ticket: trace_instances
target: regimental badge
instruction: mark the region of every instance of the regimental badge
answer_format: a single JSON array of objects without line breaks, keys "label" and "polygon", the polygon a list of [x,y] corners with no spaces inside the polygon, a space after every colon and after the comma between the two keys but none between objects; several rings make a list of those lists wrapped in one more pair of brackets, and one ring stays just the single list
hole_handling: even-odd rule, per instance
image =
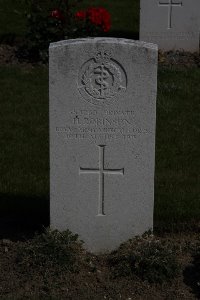
[{"label": "regimental badge", "polygon": [[82,65],[79,73],[78,84],[78,89],[83,98],[92,104],[97,105],[101,105],[113,103],[113,101],[117,100],[118,96],[126,91],[127,83],[127,78],[126,73],[124,69],[117,61],[112,58],[112,51],[104,48],[98,48],[98,49],[93,58],[90,59]]}]

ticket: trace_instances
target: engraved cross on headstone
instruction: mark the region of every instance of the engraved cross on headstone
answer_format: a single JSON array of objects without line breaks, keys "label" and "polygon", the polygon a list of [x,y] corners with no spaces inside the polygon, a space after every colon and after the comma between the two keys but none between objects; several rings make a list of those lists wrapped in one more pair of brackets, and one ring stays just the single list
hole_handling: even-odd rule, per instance
[{"label": "engraved cross on headstone", "polygon": [[96,170],[96,168],[84,168],[80,167],[79,172],[79,174],[99,174],[99,195],[98,212],[98,216],[103,216],[105,215],[104,206],[104,174],[119,175],[124,175],[124,168],[120,169],[105,169],[104,166],[104,157],[105,145],[98,145],[99,149],[99,166]]},{"label": "engraved cross on headstone", "polygon": [[172,0],[167,0],[167,2],[159,1],[159,6],[167,6],[168,8],[168,29],[171,29],[172,27],[172,11],[174,6],[179,6],[180,8],[183,4],[182,5],[182,1],[178,0],[178,3],[176,0],[176,2]]}]

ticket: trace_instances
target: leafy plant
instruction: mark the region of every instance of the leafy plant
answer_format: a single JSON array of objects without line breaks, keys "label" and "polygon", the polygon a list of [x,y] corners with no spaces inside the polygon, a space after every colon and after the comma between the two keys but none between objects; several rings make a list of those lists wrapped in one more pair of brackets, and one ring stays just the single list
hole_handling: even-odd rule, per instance
[{"label": "leafy plant", "polygon": [[118,251],[113,252],[109,260],[110,267],[114,277],[133,276],[137,276],[143,280],[146,280],[151,283],[155,282],[157,283],[161,283],[172,279],[179,273],[180,267],[176,257],[176,253],[175,249],[171,249],[171,247],[166,243],[151,236],[144,236],[141,238],[137,238],[129,241],[128,243],[121,246]]},{"label": "leafy plant", "polygon": [[17,251],[17,261],[21,266],[30,267],[49,267],[58,266],[70,270],[75,271],[78,266],[78,259],[82,251],[81,246],[82,242],[78,241],[78,235],[73,235],[69,230],[62,232],[57,231],[59,230],[51,230],[47,229],[44,233],[35,235],[34,239],[19,244]]},{"label": "leafy plant", "polygon": [[48,57],[48,49],[49,43],[65,39],[100,35],[105,32],[109,31],[111,24],[110,15],[106,9],[102,7],[91,7],[85,10],[76,11],[76,5],[83,0],[72,1],[68,0],[54,0],[48,1],[48,3],[37,0],[25,0],[28,8],[26,16],[27,16],[27,24],[26,43],[17,53],[23,57],[28,57],[34,60],[40,60],[46,61]]}]

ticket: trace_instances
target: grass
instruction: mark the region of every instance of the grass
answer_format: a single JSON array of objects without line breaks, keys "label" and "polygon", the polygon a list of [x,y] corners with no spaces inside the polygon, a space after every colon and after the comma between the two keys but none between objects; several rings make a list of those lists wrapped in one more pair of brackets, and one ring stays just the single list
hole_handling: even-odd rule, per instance
[{"label": "grass", "polygon": [[[112,24],[111,35],[115,35],[115,32],[125,32],[129,35],[137,33],[139,30],[139,0],[123,0],[125,1],[117,0],[112,0],[108,1],[102,0],[83,0],[76,9],[81,9],[90,6],[102,6],[106,8],[111,14],[112,20]],[[11,41],[17,37],[24,37],[26,30],[26,20],[25,13],[27,9],[26,0],[7,0],[5,1],[1,1],[0,16],[0,40]],[[44,4],[50,1],[44,0],[42,3]]]},{"label": "grass", "polygon": [[161,69],[159,73],[158,82],[157,122],[156,157],[155,217],[156,221],[173,223],[190,221],[199,219],[200,211],[200,181],[199,172],[200,168],[199,155],[199,99],[200,89],[199,84],[200,70],[196,69],[191,69],[183,70],[172,68],[174,69]]},{"label": "grass", "polygon": [[[48,117],[48,71],[46,67],[25,68],[6,66],[0,68],[0,93],[1,105],[0,116],[2,127],[0,133],[1,144],[0,153],[1,160],[0,169],[0,188],[1,194],[0,215],[11,214],[18,214],[42,216],[45,211],[48,215],[49,189]],[[155,204],[155,222],[169,224],[174,222],[178,223],[199,220],[200,213],[199,150],[199,95],[200,91],[199,82],[200,70],[192,69],[160,68],[158,75],[157,125],[156,144]]]},{"label": "grass", "polygon": [[37,215],[47,207],[49,189],[48,140],[48,91],[47,68],[30,68],[8,67],[0,67],[0,93],[1,105],[0,116],[2,127],[0,133],[0,138],[2,145],[0,152],[1,161],[0,168],[1,177],[0,182],[1,204],[0,215],[9,214],[15,215],[19,213],[21,214],[25,211],[32,216],[37,209]]}]

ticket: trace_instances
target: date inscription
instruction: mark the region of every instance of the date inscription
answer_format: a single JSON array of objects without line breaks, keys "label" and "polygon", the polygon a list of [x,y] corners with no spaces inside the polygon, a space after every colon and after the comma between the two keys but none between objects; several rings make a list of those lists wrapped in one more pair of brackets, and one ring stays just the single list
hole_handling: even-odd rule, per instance
[{"label": "date inscription", "polygon": [[57,126],[55,129],[58,135],[67,140],[83,140],[87,139],[91,140],[95,142],[106,141],[111,141],[120,139],[126,141],[133,141],[138,136],[142,134],[147,134],[150,132],[145,128],[138,128],[135,124],[135,114],[134,110],[106,110],[100,113],[96,110],[78,110],[74,109],[74,110],[69,112],[69,113],[66,117],[66,124],[63,126]]}]

